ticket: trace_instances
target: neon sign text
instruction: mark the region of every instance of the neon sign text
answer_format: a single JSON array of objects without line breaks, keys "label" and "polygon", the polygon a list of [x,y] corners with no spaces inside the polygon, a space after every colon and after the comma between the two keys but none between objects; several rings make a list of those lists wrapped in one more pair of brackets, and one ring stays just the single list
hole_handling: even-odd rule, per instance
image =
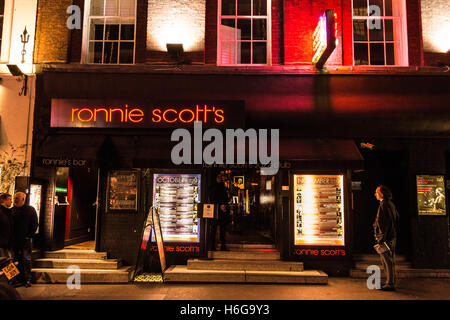
[{"label": "neon sign text", "polygon": [[51,114],[51,127],[56,128],[185,128],[192,127],[193,122],[201,122],[205,127],[226,128],[234,128],[245,127],[245,101],[189,101],[173,100],[165,101],[157,100],[111,99],[107,100],[95,99],[52,99]]},{"label": "neon sign text", "polygon": [[72,108],[71,115],[71,121],[73,122],[77,121],[84,122],[92,122],[103,121],[109,123],[114,121],[138,123],[143,121],[144,113],[141,109],[138,108],[128,109],[128,105],[125,105],[125,108],[92,108],[94,109],[86,108]]},{"label": "neon sign text", "polygon": [[219,124],[224,122],[224,110],[215,107],[215,106],[209,108],[207,104],[202,107],[197,104],[195,110],[192,110],[188,108],[185,108],[181,110],[172,109],[172,108],[164,110],[158,109],[154,109],[152,113],[152,122],[158,123],[162,121],[168,123],[182,122],[183,123],[191,123],[196,121],[200,121],[206,123],[210,120],[209,113],[214,114],[214,122]]}]

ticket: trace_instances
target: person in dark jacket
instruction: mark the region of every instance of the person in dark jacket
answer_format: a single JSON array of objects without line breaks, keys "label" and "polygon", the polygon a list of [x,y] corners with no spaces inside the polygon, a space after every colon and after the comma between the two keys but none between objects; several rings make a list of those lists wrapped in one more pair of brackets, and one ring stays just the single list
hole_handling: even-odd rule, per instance
[{"label": "person in dark jacket", "polygon": [[226,233],[228,225],[230,221],[230,216],[228,210],[229,197],[225,186],[223,181],[224,175],[221,173],[219,173],[216,178],[216,182],[210,188],[209,199],[210,197],[210,202],[215,204],[218,208],[218,220],[212,220],[210,234],[209,244],[210,250],[215,250],[216,237],[217,227],[219,227],[219,237],[221,244],[221,250],[223,251],[228,250],[226,246]]},{"label": "person in dark jacket", "polygon": [[32,249],[32,239],[37,229],[38,225],[37,214],[34,208],[26,204],[25,205],[26,194],[22,192],[17,192],[14,196],[14,204],[12,218],[13,216],[14,244],[14,250],[16,258],[19,263],[19,270],[23,276],[23,282],[26,287],[31,286],[31,267],[32,263],[31,259]]},{"label": "person in dark jacket", "polygon": [[375,240],[378,244],[382,244],[385,242],[390,249],[389,251],[379,255],[386,274],[386,283],[382,286],[381,290],[387,291],[391,291],[395,290],[395,250],[397,233],[396,232],[396,228],[399,218],[398,213],[392,201],[392,192],[386,187],[382,185],[377,187],[375,192],[375,196],[380,202],[376,218],[373,224]]},{"label": "person in dark jacket", "polygon": [[11,254],[12,248],[13,235],[12,222],[12,212],[11,207],[12,201],[12,197],[9,193],[4,193],[0,195],[0,257],[7,257],[12,258],[12,252]]}]

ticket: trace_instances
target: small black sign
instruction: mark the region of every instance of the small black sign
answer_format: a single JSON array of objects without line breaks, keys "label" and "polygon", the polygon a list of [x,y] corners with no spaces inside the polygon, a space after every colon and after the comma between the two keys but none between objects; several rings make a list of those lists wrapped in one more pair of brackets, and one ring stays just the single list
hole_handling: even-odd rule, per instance
[{"label": "small black sign", "polygon": [[92,165],[92,160],[79,158],[63,157],[56,158],[52,157],[38,157],[37,160],[37,166],[50,167],[91,167]]}]

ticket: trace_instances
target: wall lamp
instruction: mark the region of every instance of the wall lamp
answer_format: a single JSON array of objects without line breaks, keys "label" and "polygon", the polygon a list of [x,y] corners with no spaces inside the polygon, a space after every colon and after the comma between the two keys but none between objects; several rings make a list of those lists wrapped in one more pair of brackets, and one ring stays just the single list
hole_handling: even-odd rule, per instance
[{"label": "wall lamp", "polygon": [[13,76],[21,77],[23,82],[23,85],[21,91],[19,92],[19,96],[23,96],[22,95],[26,96],[27,94],[27,88],[28,76],[22,72],[18,66],[17,65],[13,65],[9,64],[7,66],[10,72]]},{"label": "wall lamp", "polygon": [[175,61],[178,64],[188,64],[191,62],[185,57],[184,53],[183,44],[177,43],[167,43],[166,45],[167,51],[171,60]]}]

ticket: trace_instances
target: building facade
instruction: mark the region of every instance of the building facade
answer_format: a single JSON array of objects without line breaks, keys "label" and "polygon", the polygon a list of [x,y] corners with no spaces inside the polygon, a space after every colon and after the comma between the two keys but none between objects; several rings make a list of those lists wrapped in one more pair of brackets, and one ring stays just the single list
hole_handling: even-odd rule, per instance
[{"label": "building facade", "polygon": [[[210,187],[219,171],[225,174],[232,220],[227,241],[231,243],[273,244],[283,259],[305,261],[305,267],[319,268],[332,274],[347,274],[353,263],[352,254],[373,252],[372,224],[378,204],[373,195],[376,186],[382,184],[391,188],[400,213],[398,252],[407,256],[415,267],[446,267],[448,262],[448,200],[443,209],[432,203],[445,192],[450,166],[450,104],[448,68],[450,47],[434,24],[448,25],[448,7],[446,2],[387,0],[374,1],[214,0],[184,1],[89,0],[59,1],[38,1],[34,60],[37,70],[31,179],[43,185],[43,192],[39,244],[46,249],[60,249],[67,245],[89,240],[95,241],[95,248],[134,265],[139,250],[144,220],[151,205],[159,208],[169,264],[184,264],[188,258],[203,255],[206,219],[200,217],[202,204],[210,202]],[[279,129],[279,168],[273,175],[264,175],[260,143],[258,161],[233,159],[240,146],[212,148],[212,138],[204,136],[209,128],[209,134],[226,137],[230,129],[242,129],[261,142],[263,130]],[[180,156],[183,164],[174,160],[174,150],[178,150],[174,130],[185,128],[192,138],[192,143]],[[318,69],[317,61],[329,53],[325,66]],[[213,163],[205,161],[206,151],[217,161]],[[202,132],[193,128],[196,121],[202,122]],[[223,150],[222,162],[216,153]],[[255,150],[249,141],[247,151]]]},{"label": "building facade", "polygon": [[6,192],[12,194],[17,190],[26,191],[26,186],[15,177],[30,177],[33,115],[35,98],[35,71],[33,60],[37,1],[23,0],[1,0],[0,5],[0,118],[1,123],[0,150],[0,192]]}]

